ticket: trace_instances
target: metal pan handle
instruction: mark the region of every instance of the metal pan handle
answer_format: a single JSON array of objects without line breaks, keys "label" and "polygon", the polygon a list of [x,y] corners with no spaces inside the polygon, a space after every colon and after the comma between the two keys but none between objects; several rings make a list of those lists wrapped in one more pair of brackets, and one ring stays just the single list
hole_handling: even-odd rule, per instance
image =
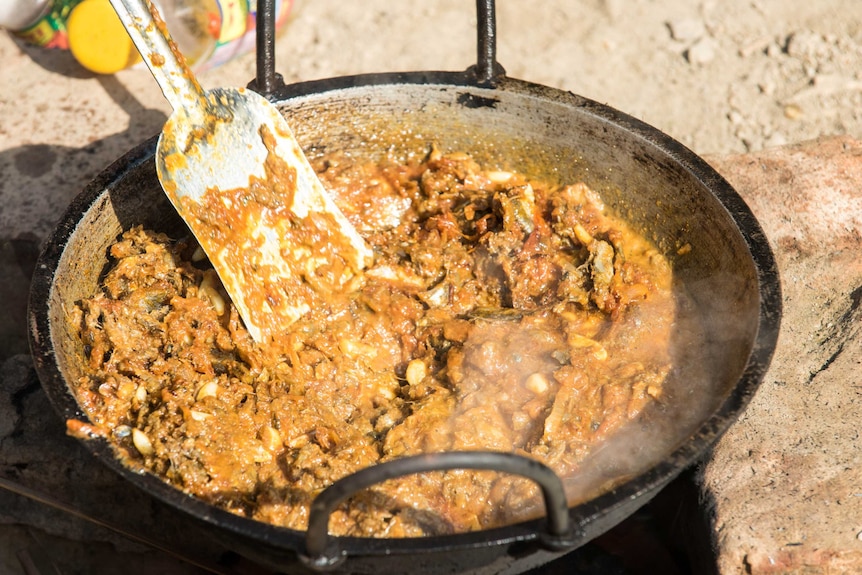
[{"label": "metal pan handle", "polygon": [[278,89],[284,85],[281,75],[275,72],[275,62],[276,4],[275,0],[257,0],[257,11],[255,17],[256,78],[249,83],[248,87],[268,99],[272,97]]},{"label": "metal pan handle", "polygon": [[389,479],[425,472],[458,469],[490,470],[522,476],[532,480],[540,486],[546,510],[547,531],[541,537],[542,544],[554,550],[562,550],[571,546],[570,525],[566,498],[562,481],[549,467],[538,461],[511,453],[484,451],[454,451],[406,457],[363,469],[337,481],[323,491],[311,504],[308,529],[306,535],[306,555],[300,558],[309,566],[316,569],[328,569],[343,561],[347,556],[339,549],[336,539],[329,536],[328,527],[330,515],[341,504],[359,491]]},{"label": "metal pan handle", "polygon": [[[256,18],[256,78],[249,83],[248,87],[269,99],[284,85],[282,75],[275,73],[275,13],[276,5],[275,0],[258,0]],[[476,0],[477,28],[477,63],[466,71],[478,86],[494,87],[499,79],[505,76],[505,71],[496,59],[496,19],[495,0]]]},{"label": "metal pan handle", "polygon": [[477,84],[481,86],[494,87],[497,81],[505,75],[505,71],[496,59],[496,19],[495,0],[476,0],[477,24],[477,64],[467,72],[473,72]]}]

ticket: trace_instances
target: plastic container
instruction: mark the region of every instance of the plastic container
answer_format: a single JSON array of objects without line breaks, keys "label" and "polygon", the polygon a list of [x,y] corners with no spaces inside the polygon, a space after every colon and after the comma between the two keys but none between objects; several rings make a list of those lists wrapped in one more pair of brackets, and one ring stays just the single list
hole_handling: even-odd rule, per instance
[{"label": "plastic container", "polygon": [[72,12],[68,20],[69,48],[76,60],[87,69],[100,74],[110,74],[133,65],[142,60],[112,6],[108,0],[84,0]]},{"label": "plastic container", "polygon": [[[154,0],[155,4],[171,35],[189,64],[197,72],[205,71],[253,49],[256,12],[256,0]],[[102,74],[111,74],[132,66],[140,61],[140,56],[108,0],[83,0],[72,12],[68,22],[69,47],[76,60],[91,71]],[[276,1],[277,28],[286,20],[292,5],[292,0]]]},{"label": "plastic container", "polygon": [[39,46],[50,48],[60,48],[64,49],[68,47],[67,22],[70,12],[81,0],[1,0],[0,5],[0,28],[5,28],[18,37],[29,43]]}]

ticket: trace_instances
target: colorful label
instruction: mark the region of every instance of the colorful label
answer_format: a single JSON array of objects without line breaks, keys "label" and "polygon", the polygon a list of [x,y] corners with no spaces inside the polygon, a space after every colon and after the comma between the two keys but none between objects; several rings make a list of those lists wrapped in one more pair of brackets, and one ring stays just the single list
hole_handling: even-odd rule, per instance
[{"label": "colorful label", "polygon": [[54,0],[51,9],[35,23],[26,29],[13,33],[28,43],[47,48],[68,49],[68,37],[66,29],[66,22],[73,7],[82,0]]},{"label": "colorful label", "polygon": [[[213,52],[206,61],[195,67],[197,71],[202,72],[216,67],[240,55],[255,50],[255,40],[257,0],[217,0],[221,14],[221,27],[216,46]],[[292,6],[292,0],[275,0],[276,28],[280,27],[286,20]]]},{"label": "colorful label", "polygon": [[250,10],[250,4],[249,0],[218,0],[219,8],[221,12],[221,29],[218,38],[218,44],[223,45],[227,44],[243,35],[246,31],[247,27],[247,16]]}]

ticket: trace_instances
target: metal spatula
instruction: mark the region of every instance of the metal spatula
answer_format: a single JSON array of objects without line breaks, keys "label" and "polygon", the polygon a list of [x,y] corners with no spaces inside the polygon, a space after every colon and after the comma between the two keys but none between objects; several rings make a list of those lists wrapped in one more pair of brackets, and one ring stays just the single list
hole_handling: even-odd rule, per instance
[{"label": "metal spatula", "polygon": [[371,263],[374,254],[328,195],[304,155],[282,115],[264,97],[243,88],[221,88],[203,90],[174,44],[157,12],[148,0],[110,0],[140,53],[174,110],[164,127],[156,151],[156,168],[162,187],[207,254],[252,337],[259,342],[266,342],[333,292],[351,289],[362,269]]}]

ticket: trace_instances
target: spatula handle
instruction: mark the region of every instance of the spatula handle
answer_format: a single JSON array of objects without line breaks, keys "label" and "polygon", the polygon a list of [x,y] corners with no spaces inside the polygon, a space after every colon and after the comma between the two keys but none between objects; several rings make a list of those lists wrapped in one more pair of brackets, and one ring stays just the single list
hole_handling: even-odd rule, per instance
[{"label": "spatula handle", "polygon": [[204,92],[175,43],[171,38],[157,9],[149,0],[110,0],[121,21],[171,106],[175,110],[185,109],[191,116],[203,111],[205,105]]}]

